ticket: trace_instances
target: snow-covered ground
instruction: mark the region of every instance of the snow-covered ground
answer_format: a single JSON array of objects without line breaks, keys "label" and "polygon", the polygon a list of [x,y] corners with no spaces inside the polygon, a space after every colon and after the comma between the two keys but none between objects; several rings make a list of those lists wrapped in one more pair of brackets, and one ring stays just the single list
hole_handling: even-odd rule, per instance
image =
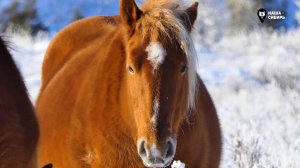
[{"label": "snow-covered ground", "polygon": [[[196,43],[199,58],[199,73],[204,80],[215,102],[219,115],[222,126],[224,147],[223,154],[222,168],[300,168],[300,46],[300,29],[283,34],[277,33],[272,33],[262,30],[258,30],[251,33],[238,33],[234,35],[223,37],[220,42],[213,44],[211,48],[206,48]],[[25,33],[21,32],[13,35],[9,33],[8,38],[14,44],[12,53],[25,78],[32,100],[35,100],[39,90],[41,66],[44,53],[50,40],[47,36],[40,35],[34,40]]]},{"label": "snow-covered ground", "polygon": [[229,37],[225,37],[210,49],[199,49],[198,52],[200,59],[199,71],[207,86],[215,102],[219,115],[221,121],[224,139],[224,151],[222,167],[238,167],[242,168],[246,167],[281,168],[300,168],[300,50],[300,29],[285,34],[271,33],[261,30],[250,33],[242,33]]}]

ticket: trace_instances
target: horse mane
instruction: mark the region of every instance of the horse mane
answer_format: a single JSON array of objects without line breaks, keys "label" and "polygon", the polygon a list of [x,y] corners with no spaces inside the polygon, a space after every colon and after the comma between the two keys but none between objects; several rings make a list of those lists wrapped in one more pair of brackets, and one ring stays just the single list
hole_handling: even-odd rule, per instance
[{"label": "horse mane", "polygon": [[177,42],[181,47],[184,51],[187,56],[188,64],[189,95],[188,99],[188,103],[189,109],[194,109],[195,105],[195,97],[197,94],[197,84],[198,82],[196,69],[197,65],[197,56],[191,36],[189,31],[185,25],[184,25],[183,21],[187,21],[189,24],[189,19],[185,11],[188,7],[189,3],[185,2],[182,0],[147,0],[141,9],[143,11],[143,15],[141,19],[137,23],[137,30],[142,36],[144,38],[150,39],[150,41],[157,41],[160,39],[164,40],[168,40],[172,43]]}]

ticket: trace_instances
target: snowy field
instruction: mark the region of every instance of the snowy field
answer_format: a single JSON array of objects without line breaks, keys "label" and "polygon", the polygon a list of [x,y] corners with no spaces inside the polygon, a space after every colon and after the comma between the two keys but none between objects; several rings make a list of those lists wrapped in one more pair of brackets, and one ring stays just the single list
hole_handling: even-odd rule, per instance
[{"label": "snowy field", "polygon": [[[229,36],[225,36],[218,42],[212,45],[208,48],[196,43],[199,59],[200,60],[198,71],[205,82],[215,102],[218,112],[222,127],[223,135],[223,156],[221,168],[300,168],[300,45],[300,29],[284,34],[276,33],[269,33],[263,30],[258,30],[251,33],[239,33]],[[12,52],[17,63],[23,74],[32,99],[34,102],[39,91],[41,66],[45,51],[50,40],[47,36],[40,35],[33,40],[28,34],[20,32],[15,35],[8,33],[7,38],[13,43],[13,48]]]}]

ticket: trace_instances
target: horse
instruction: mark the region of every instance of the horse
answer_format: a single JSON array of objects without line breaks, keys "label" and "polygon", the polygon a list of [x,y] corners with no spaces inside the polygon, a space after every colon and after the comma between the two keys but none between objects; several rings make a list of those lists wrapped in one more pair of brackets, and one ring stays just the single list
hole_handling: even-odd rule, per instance
[{"label": "horse", "polygon": [[28,96],[26,88],[21,75],[16,66],[4,42],[0,36],[0,168],[34,168],[36,165],[36,161],[35,157],[38,138],[39,132],[37,119],[34,113],[34,109],[30,100]]},{"label": "horse", "polygon": [[192,28],[197,16],[198,1],[190,5],[168,0],[148,0],[140,9],[133,0],[120,0],[120,16],[95,16],[76,21],[59,32],[49,45],[44,60],[42,70],[42,84],[36,105],[36,109],[41,131],[40,141],[38,147],[38,165],[52,163],[53,167],[66,168],[91,168],[106,167],[113,168],[122,167],[131,168],[154,167],[168,167],[173,160],[180,160],[189,168],[215,168],[219,166],[221,154],[221,132],[217,113],[212,100],[205,86],[196,71],[197,65],[197,56],[191,36]]}]

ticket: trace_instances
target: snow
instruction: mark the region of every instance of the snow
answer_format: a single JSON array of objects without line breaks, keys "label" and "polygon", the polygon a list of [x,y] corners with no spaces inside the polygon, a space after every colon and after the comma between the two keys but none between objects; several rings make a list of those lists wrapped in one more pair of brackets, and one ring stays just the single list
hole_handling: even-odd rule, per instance
[{"label": "snow", "polygon": [[[223,135],[223,145],[222,168],[266,167],[285,168],[296,168],[300,167],[300,75],[300,28],[285,33],[271,32],[266,30],[260,29],[250,32],[239,32],[229,35],[225,35],[217,42],[213,42],[209,48],[203,46],[201,42],[195,39],[199,60],[199,66],[198,71],[207,86],[217,108],[221,124]],[[24,32],[19,33],[8,33],[8,37],[14,45],[12,52],[16,61],[24,76],[30,94],[33,101],[35,101],[40,85],[40,78],[42,59],[51,38],[44,35],[39,35],[34,39]]]},{"label": "snow", "polygon": [[274,32],[272,33],[265,30],[259,30],[249,33],[237,33],[236,35],[224,37],[221,41],[209,49],[203,48],[198,48],[198,54],[200,58],[199,72],[207,85],[216,105],[222,125],[224,149],[222,167],[300,167],[300,98],[300,51],[299,47],[300,41],[300,29],[283,34]]},{"label": "snow", "polygon": [[180,161],[180,160],[176,161],[173,161],[172,166],[171,164],[171,168],[185,168],[185,164]]}]

